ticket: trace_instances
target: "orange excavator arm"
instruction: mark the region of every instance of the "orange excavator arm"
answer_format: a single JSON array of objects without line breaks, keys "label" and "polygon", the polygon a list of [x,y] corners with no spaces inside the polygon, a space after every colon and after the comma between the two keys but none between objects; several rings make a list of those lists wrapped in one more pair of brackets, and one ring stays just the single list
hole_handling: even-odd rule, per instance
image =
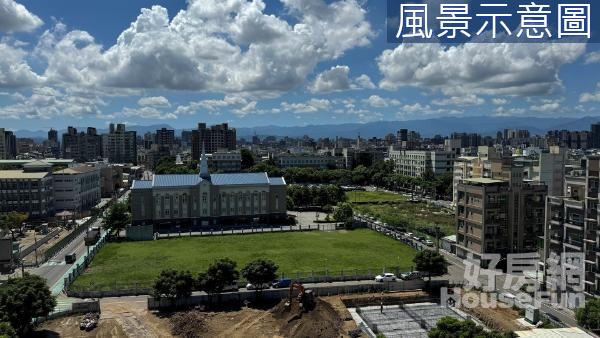
[{"label": "orange excavator arm", "polygon": [[288,301],[291,302],[292,300],[293,290],[297,288],[302,295],[305,291],[305,290],[304,286],[300,283],[295,282],[290,285],[289,292]]}]

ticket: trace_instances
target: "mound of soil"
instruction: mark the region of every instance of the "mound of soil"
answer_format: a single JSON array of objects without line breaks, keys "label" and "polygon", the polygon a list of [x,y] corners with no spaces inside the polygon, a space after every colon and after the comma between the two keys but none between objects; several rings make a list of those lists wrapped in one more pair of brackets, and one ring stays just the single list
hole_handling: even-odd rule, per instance
[{"label": "mound of soil", "polygon": [[174,314],[170,317],[171,331],[173,335],[178,336],[184,338],[197,338],[201,337],[201,333],[203,330],[205,325],[204,322],[204,313],[196,310],[185,312],[178,312]]},{"label": "mound of soil", "polygon": [[334,308],[329,304],[317,298],[314,309],[305,312],[299,305],[297,301],[293,301],[289,308],[285,306],[285,300],[281,302],[272,309],[271,312],[279,327],[280,334],[285,337],[311,338],[316,337],[343,337],[342,324],[342,320]]}]

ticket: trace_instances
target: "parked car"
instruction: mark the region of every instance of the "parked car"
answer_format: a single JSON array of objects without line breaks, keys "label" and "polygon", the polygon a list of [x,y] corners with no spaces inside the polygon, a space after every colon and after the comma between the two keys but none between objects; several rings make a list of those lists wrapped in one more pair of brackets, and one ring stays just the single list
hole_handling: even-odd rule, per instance
[{"label": "parked car", "polygon": [[392,282],[396,281],[397,277],[392,273],[384,273],[374,277],[375,282]]},{"label": "parked car", "polygon": [[290,286],[293,280],[284,278],[273,282],[272,285],[273,288],[285,288]]},{"label": "parked car", "polygon": [[234,284],[224,286],[223,292],[229,292],[238,291],[239,289],[237,282],[232,283]]},{"label": "parked car", "polygon": [[426,240],[425,240],[424,244],[426,244],[428,246],[433,246],[434,244],[434,242],[428,239]]},{"label": "parked car", "polygon": [[416,271],[410,271],[412,272],[402,273],[399,277],[403,280],[412,280],[421,278],[421,276],[420,272]]},{"label": "parked car", "polygon": [[[257,286],[251,283],[249,283],[246,285],[246,289],[249,290],[256,290],[257,288]],[[270,288],[271,285],[267,283],[265,283],[261,285],[261,289],[266,289]]]}]

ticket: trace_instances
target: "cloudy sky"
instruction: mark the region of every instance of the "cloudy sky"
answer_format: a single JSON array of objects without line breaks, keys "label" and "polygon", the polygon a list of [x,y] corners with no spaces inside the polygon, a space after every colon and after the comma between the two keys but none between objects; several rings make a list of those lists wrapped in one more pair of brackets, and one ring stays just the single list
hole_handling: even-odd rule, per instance
[{"label": "cloudy sky", "polygon": [[102,127],[111,121],[144,125],[167,123],[176,128],[190,128],[201,120],[210,123],[229,122],[235,126],[297,125],[417,119],[440,116],[498,115],[507,116],[575,116],[598,115],[600,99],[600,44],[469,44],[450,47],[438,44],[387,44],[385,35],[386,3],[380,0],[187,0],[152,1],[144,0],[51,0],[0,0],[0,126],[11,129],[30,129],[63,128],[69,125]]}]

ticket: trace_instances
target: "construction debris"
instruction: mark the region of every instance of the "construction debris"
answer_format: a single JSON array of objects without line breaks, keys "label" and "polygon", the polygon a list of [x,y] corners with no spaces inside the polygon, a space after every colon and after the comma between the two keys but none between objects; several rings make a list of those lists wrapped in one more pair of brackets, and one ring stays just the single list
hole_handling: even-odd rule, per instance
[{"label": "construction debris", "polygon": [[171,330],[173,335],[184,338],[198,338],[203,336],[202,333],[204,330],[204,318],[205,314],[197,310],[193,310],[186,312],[178,312],[170,317]]}]

